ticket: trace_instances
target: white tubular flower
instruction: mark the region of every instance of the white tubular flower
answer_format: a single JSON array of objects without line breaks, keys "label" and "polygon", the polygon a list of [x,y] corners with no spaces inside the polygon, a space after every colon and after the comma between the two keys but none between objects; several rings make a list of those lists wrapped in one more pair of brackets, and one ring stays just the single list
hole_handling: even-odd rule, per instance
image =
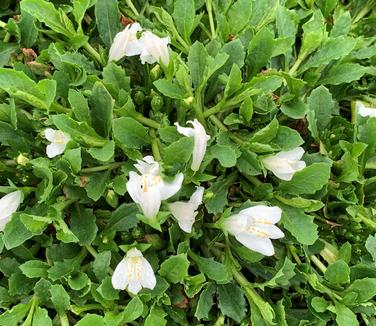
[{"label": "white tubular flower", "polygon": [[176,122],[175,124],[179,133],[184,135],[188,137],[194,137],[194,144],[191,167],[192,171],[198,171],[200,167],[202,161],[206,152],[207,142],[211,137],[207,135],[205,130],[201,123],[196,119],[192,121],[187,121],[187,124],[193,125],[193,128],[186,127],[182,127]]},{"label": "white tubular flower", "polygon": [[0,231],[4,230],[6,225],[11,219],[12,215],[18,208],[22,201],[22,192],[20,191],[15,191],[6,195],[0,199]]},{"label": "white tubular flower", "polygon": [[356,104],[356,108],[360,116],[365,117],[376,117],[376,108],[368,107],[367,107],[362,103],[364,102],[357,101]]},{"label": "white tubular flower", "polygon": [[123,31],[117,33],[114,39],[109,52],[109,61],[117,61],[126,56],[132,56],[141,54],[142,49],[141,44],[137,38],[137,32],[141,31],[142,27],[138,23],[134,23],[126,26]]},{"label": "white tubular flower", "polygon": [[273,225],[281,219],[282,210],[278,207],[270,207],[262,205],[258,205],[250,208],[245,209],[225,220],[223,226],[225,230],[234,236],[238,241],[251,250],[258,252],[266,256],[270,256],[274,255],[274,248],[270,239],[278,239],[284,237],[284,234],[277,226]]},{"label": "white tubular flower", "polygon": [[156,284],[156,278],[153,270],[149,262],[145,259],[140,251],[135,248],[131,248],[127,253],[125,257],[117,266],[112,276],[112,284],[115,289],[122,290],[126,289],[131,293],[135,295],[143,288],[153,289]]},{"label": "white tubular flower", "polygon": [[142,160],[138,160],[136,165],[134,165],[141,174],[140,175],[133,171],[129,173],[129,180],[126,185],[127,186],[127,190],[133,201],[140,205],[143,213],[147,218],[152,219],[156,216],[159,210],[162,200],[166,200],[175,194],[180,190],[184,177],[182,173],[176,175],[172,183],[167,183],[163,181],[160,175],[160,168],[158,162],[156,162],[152,156],[146,156]]},{"label": "white tubular flower", "polygon": [[295,172],[302,170],[306,167],[306,163],[300,160],[304,153],[304,149],[302,147],[298,147],[294,149],[289,151],[281,151],[275,155],[264,158],[262,162],[266,169],[272,171],[274,175],[283,180],[287,181],[291,180]]},{"label": "white tubular flower", "polygon": [[140,57],[142,65],[143,64],[147,63],[152,64],[156,62],[161,62],[165,65],[168,65],[169,59],[168,45],[170,42],[170,37],[161,38],[151,32],[147,31],[142,33],[142,35],[139,41],[140,41],[142,48]]},{"label": "white tubular flower", "polygon": [[71,138],[70,137],[69,135],[59,130],[55,130],[50,128],[47,128],[44,132],[45,137],[49,142],[50,140],[51,144],[47,145],[46,150],[47,156],[50,158],[54,158],[54,157],[63,153],[67,144]]},{"label": "white tubular flower", "polygon": [[172,203],[168,205],[171,213],[175,217],[178,222],[179,227],[186,233],[191,233],[193,224],[194,224],[196,215],[198,214],[197,210],[202,201],[204,191],[204,187],[197,187],[195,191],[188,202],[184,202],[180,201]]}]

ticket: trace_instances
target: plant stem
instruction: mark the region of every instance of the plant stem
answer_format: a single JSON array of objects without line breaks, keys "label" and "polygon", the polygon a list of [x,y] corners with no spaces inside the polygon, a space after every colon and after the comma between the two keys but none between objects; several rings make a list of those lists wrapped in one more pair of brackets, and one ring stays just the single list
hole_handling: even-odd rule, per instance
[{"label": "plant stem", "polygon": [[35,296],[33,296],[31,300],[31,306],[26,319],[25,320],[22,324],[22,326],[30,326],[32,322],[32,320],[34,313],[35,308],[38,302],[37,297]]},{"label": "plant stem", "polygon": [[311,260],[318,269],[324,274],[326,270],[326,266],[314,255],[311,255],[310,258]]},{"label": "plant stem", "polygon": [[245,144],[245,142],[237,136],[230,132],[226,126],[214,115],[212,115],[211,117],[210,115],[210,120],[221,130],[227,132],[228,132],[230,139],[231,139],[236,143],[242,146],[246,145]]},{"label": "plant stem", "polygon": [[60,313],[59,314],[59,315],[61,326],[69,326],[69,322],[66,312],[62,312]]},{"label": "plant stem", "polygon": [[297,251],[295,247],[292,245],[288,245],[288,249],[290,252],[292,256],[298,265],[302,265],[302,263],[298,255],[297,256]]},{"label": "plant stem", "polygon": [[5,28],[7,24],[4,22],[0,20],[0,28]]},{"label": "plant stem", "polygon": [[53,111],[57,112],[58,113],[69,113],[71,110],[68,108],[67,108],[56,102],[53,102],[51,105],[50,109]]},{"label": "plant stem", "polygon": [[358,213],[357,217],[359,217],[363,223],[370,227],[371,228],[375,230],[376,230],[376,222],[372,220],[360,213]]},{"label": "plant stem", "polygon": [[250,182],[255,186],[259,186],[263,184],[261,181],[254,176],[253,176],[246,174],[242,173],[243,176]]},{"label": "plant stem", "polygon": [[87,42],[83,45],[83,47],[98,63],[102,66],[106,65],[105,64],[102,59],[98,52]]},{"label": "plant stem", "polygon": [[115,169],[123,165],[125,163],[123,162],[116,162],[109,164],[105,165],[81,169],[81,173],[89,173],[102,171]]},{"label": "plant stem", "polygon": [[160,124],[157,122],[149,118],[145,117],[140,114],[133,116],[137,121],[145,125],[155,129],[159,129],[160,128]]},{"label": "plant stem", "polygon": [[161,157],[159,149],[158,138],[156,136],[155,131],[154,129],[150,129],[150,134],[152,138],[151,146],[152,148],[153,155],[156,161],[161,161]]},{"label": "plant stem", "polygon": [[88,244],[90,245],[85,245],[86,250],[95,258],[96,258],[98,254],[96,250],[91,246],[93,245]]},{"label": "plant stem", "polygon": [[307,55],[304,53],[300,54],[299,54],[297,59],[294,64],[291,68],[288,73],[292,76],[295,76],[295,74],[299,67],[306,57]]},{"label": "plant stem", "polygon": [[136,17],[139,16],[139,12],[138,11],[134,5],[131,0],[127,0],[125,1],[128,6],[132,11]]},{"label": "plant stem", "polygon": [[76,315],[78,315],[82,313],[83,312],[90,310],[105,310],[105,308],[100,304],[87,304],[83,306],[79,306],[71,305],[71,311]]},{"label": "plant stem", "polygon": [[206,128],[206,123],[205,118],[203,114],[202,105],[202,90],[203,89],[199,88],[196,93],[195,95],[194,104],[193,102],[195,114],[200,123],[204,126],[205,130]]},{"label": "plant stem", "polygon": [[214,39],[216,38],[216,29],[215,29],[213,16],[212,9],[212,0],[206,0],[205,2],[208,14],[210,27],[211,32],[213,40]]},{"label": "plant stem", "polygon": [[3,41],[4,43],[8,43],[10,39],[11,35],[9,32],[7,32],[4,37]]}]

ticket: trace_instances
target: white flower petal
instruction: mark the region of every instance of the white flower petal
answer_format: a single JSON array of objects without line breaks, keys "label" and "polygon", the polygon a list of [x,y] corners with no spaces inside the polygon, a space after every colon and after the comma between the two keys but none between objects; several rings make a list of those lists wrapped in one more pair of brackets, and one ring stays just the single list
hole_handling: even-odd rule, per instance
[{"label": "white flower petal", "polygon": [[301,147],[297,147],[297,148],[287,151],[282,151],[275,155],[279,158],[283,158],[288,160],[297,161],[301,159],[304,154],[304,149]]},{"label": "white flower petal", "polygon": [[138,294],[138,293],[142,288],[141,282],[138,280],[137,280],[133,279],[135,280],[130,280],[128,284],[127,290],[131,293],[135,295]]},{"label": "white flower petal", "polygon": [[196,189],[194,193],[192,195],[189,201],[193,206],[195,210],[201,205],[204,192],[204,187],[196,187]]},{"label": "white flower petal", "polygon": [[161,203],[161,195],[160,190],[156,187],[149,187],[147,191],[142,191],[139,193],[140,199],[139,205],[140,205],[143,213],[146,217],[151,219],[155,218],[159,211]]},{"label": "white flower petal", "polygon": [[178,173],[175,177],[175,178],[172,183],[167,183],[162,180],[158,185],[158,187],[160,191],[160,195],[162,200],[165,200],[171,197],[178,192],[181,188],[184,177],[183,173]]},{"label": "white flower petal", "polygon": [[174,217],[175,217],[178,222],[179,227],[185,232],[187,233],[191,233],[193,224],[194,224],[197,213],[195,210],[196,209],[194,205],[188,202],[184,202],[178,201],[180,202],[175,202],[168,205],[170,211]]},{"label": "white flower petal", "polygon": [[185,136],[189,137],[193,137],[195,134],[195,132],[193,128],[187,127],[181,127],[177,122],[173,124],[177,127],[178,134],[179,133]]},{"label": "white flower petal", "polygon": [[266,256],[270,256],[274,255],[274,248],[272,243],[270,239],[268,238],[259,237],[249,233],[241,233],[235,236],[235,238],[241,243],[248,248],[254,251],[262,254]]},{"label": "white flower petal", "polygon": [[66,145],[67,144],[59,143],[52,143],[46,146],[46,153],[49,158],[53,158],[63,153],[65,149]]},{"label": "white flower petal", "polygon": [[141,195],[139,194],[142,192],[141,185],[141,177],[135,172],[131,171],[130,173],[129,171],[129,180],[126,184],[127,191],[134,202],[135,202],[139,204],[140,202]]},{"label": "white flower petal", "polygon": [[128,272],[127,274],[128,266],[128,262],[126,258],[124,258],[116,267],[111,279],[112,283],[112,286],[116,289],[120,290],[124,290],[127,286],[128,284]]},{"label": "white flower petal", "polygon": [[155,287],[156,283],[156,278],[153,270],[149,262],[144,258],[142,258],[142,266],[141,283],[142,287],[147,288],[152,290]]},{"label": "white flower petal", "polygon": [[169,55],[168,48],[169,38],[161,38],[154,34],[148,31],[143,33],[139,40],[142,48],[142,53],[141,51],[140,58],[143,65],[146,62],[150,64],[157,62],[161,62],[165,65],[167,65],[169,61]]},{"label": "white flower petal", "polygon": [[206,152],[207,142],[210,138],[206,133],[206,132],[203,126],[200,124],[196,118],[194,121],[188,121],[187,123],[193,124],[195,133],[194,138],[194,146],[192,158],[191,169],[194,171],[198,171],[200,167],[202,161],[204,157]]},{"label": "white flower petal", "polygon": [[279,239],[284,237],[284,234],[277,226],[273,225],[260,224],[256,224],[254,225],[262,231],[267,233],[269,238],[272,239]]},{"label": "white flower petal", "polygon": [[160,170],[159,163],[154,160],[153,156],[146,156],[141,160],[137,160],[137,164],[134,164],[134,165],[141,174],[147,174],[155,176],[159,176],[160,174]]},{"label": "white flower petal", "polygon": [[223,225],[226,230],[231,234],[236,236],[236,235],[241,233],[245,231],[247,227],[247,223],[248,219],[247,216],[240,214],[236,214],[231,216],[224,220],[224,224]]},{"label": "white flower petal", "polygon": [[239,214],[248,216],[255,219],[264,219],[274,224],[278,222],[281,218],[282,214],[282,210],[279,207],[275,206],[257,205],[240,211]]},{"label": "white flower petal", "polygon": [[51,128],[48,128],[44,130],[44,135],[47,140],[51,142],[54,140],[56,132],[57,131]]}]

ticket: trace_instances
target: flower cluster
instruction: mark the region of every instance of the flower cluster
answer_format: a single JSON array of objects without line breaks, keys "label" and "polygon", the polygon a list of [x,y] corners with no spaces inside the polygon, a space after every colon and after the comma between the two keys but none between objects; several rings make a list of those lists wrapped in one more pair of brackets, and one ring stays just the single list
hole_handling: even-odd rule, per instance
[{"label": "flower cluster", "polygon": [[158,62],[168,66],[169,60],[168,44],[170,43],[170,37],[161,38],[149,31],[142,32],[141,37],[137,39],[137,34],[143,30],[139,23],[133,23],[125,27],[123,31],[119,32],[115,37],[109,52],[109,61],[117,61],[121,59],[125,56],[134,56],[139,55],[142,64],[146,63],[151,64]]}]

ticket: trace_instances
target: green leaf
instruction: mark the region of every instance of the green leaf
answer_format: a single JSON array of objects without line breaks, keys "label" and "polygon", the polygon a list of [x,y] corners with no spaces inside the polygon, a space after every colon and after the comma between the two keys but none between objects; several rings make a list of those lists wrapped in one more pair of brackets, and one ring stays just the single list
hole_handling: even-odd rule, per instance
[{"label": "green leaf", "polygon": [[52,326],[52,321],[48,315],[48,313],[47,309],[39,307],[36,307],[33,317],[32,326],[38,326],[42,325],[45,326]]},{"label": "green leaf", "polygon": [[71,214],[71,230],[74,234],[79,240],[79,244],[83,246],[91,244],[94,240],[96,236],[98,229],[96,222],[96,218],[91,209],[84,209],[79,204],[72,209]]},{"label": "green leaf", "polygon": [[162,263],[159,271],[160,275],[166,279],[170,282],[175,283],[183,283],[184,280],[188,275],[189,262],[185,254],[180,254],[175,256],[171,256]]},{"label": "green leaf", "polygon": [[259,72],[261,68],[265,66],[269,61],[272,55],[273,51],[273,43],[274,45],[273,38],[274,40],[273,33],[266,27],[264,27],[254,36],[249,44],[248,49],[248,57],[247,57],[252,74],[254,75]]},{"label": "green leaf", "polygon": [[18,214],[14,214],[11,220],[6,224],[4,232],[4,244],[7,249],[11,249],[17,247],[33,236],[33,233],[32,233],[26,228],[22,222],[21,223],[20,217]]},{"label": "green leaf", "polygon": [[303,144],[304,142],[298,131],[295,130],[288,127],[283,126],[279,126],[277,134],[275,138],[273,139],[273,143],[278,144],[276,145],[280,146],[281,150],[286,151],[291,150]]},{"label": "green leaf", "polygon": [[191,78],[195,89],[197,89],[202,85],[204,78],[204,72],[206,68],[209,55],[203,44],[199,42],[195,42],[190,48],[188,56],[188,66],[190,73]]},{"label": "green leaf", "polygon": [[77,148],[73,149],[67,149],[64,151],[63,158],[67,160],[69,163],[74,173],[78,173],[81,169],[82,162],[81,153],[81,148]]},{"label": "green leaf", "polygon": [[72,23],[62,9],[57,10],[52,3],[41,0],[24,0],[21,4],[21,10],[26,12],[33,16],[39,21],[45,23],[49,27],[56,32],[64,35],[68,37],[72,37],[76,35],[74,27]]},{"label": "green leaf", "polygon": [[369,235],[366,241],[365,246],[367,250],[371,255],[373,260],[376,262],[376,235],[372,236],[373,235]]},{"label": "green leaf", "polygon": [[123,322],[125,323],[129,323],[135,320],[141,316],[143,312],[144,308],[144,305],[142,301],[137,296],[133,298],[132,298],[130,302],[127,304],[122,313],[124,317]]},{"label": "green leaf", "polygon": [[81,25],[86,11],[95,4],[97,0],[74,0],[73,3],[73,8],[72,12],[76,22],[78,26],[78,30],[82,33],[82,27]]},{"label": "green leaf", "polygon": [[[229,75],[227,83],[225,87],[224,94],[224,98],[229,98],[239,90],[241,89],[242,76],[242,72],[237,64],[233,64]],[[242,104],[246,102],[246,101],[250,99],[248,97]]]},{"label": "green leaf", "polygon": [[317,0],[316,2],[322,13],[323,13],[324,17],[328,17],[338,4],[338,0]]},{"label": "green leaf", "polygon": [[197,305],[197,307],[195,313],[195,317],[200,320],[201,319],[207,319],[208,317],[209,312],[213,305],[213,296],[216,292],[216,288],[215,284],[211,283],[201,292]]},{"label": "green leaf", "polygon": [[310,117],[308,114],[308,119],[309,123],[311,123],[310,119],[314,119],[317,127],[318,131],[322,131],[327,128],[332,118],[332,114],[334,109],[334,104],[331,93],[328,89],[323,86],[319,86],[319,87],[313,90],[307,101],[309,107],[309,111],[314,116]]},{"label": "green leaf", "polygon": [[165,317],[167,315],[162,308],[154,304],[150,310],[148,317],[145,320],[144,326],[163,326],[167,324]]},{"label": "green leaf", "polygon": [[190,36],[195,26],[195,0],[176,0],[174,4],[174,10],[172,14],[175,23],[178,31],[183,37],[185,41],[189,43]]},{"label": "green leaf", "polygon": [[205,154],[213,159],[218,159],[218,160],[223,167],[227,167],[227,168],[235,166],[237,162],[237,158],[240,156],[236,150],[232,147],[228,145],[221,145],[217,144],[215,145],[210,147],[207,154]]},{"label": "green leaf", "polygon": [[231,34],[235,35],[242,31],[247,25],[248,27],[252,14],[252,1],[246,0],[236,0],[229,9],[227,13],[228,18],[228,22],[230,29]]},{"label": "green leaf", "polygon": [[133,148],[138,149],[146,145],[150,144],[150,137],[146,128],[138,122],[132,118],[126,117],[122,117],[117,119],[113,120],[113,131],[114,137],[116,142],[128,148]]},{"label": "green leaf", "polygon": [[188,95],[187,91],[182,87],[178,84],[173,82],[174,81],[163,79],[159,79],[153,83],[159,92],[166,96],[174,99],[178,99],[182,100],[186,98]]},{"label": "green leaf", "polygon": [[217,291],[219,300],[218,305],[221,311],[224,315],[229,317],[233,319],[237,322],[240,323],[245,316],[246,310],[246,304],[243,292],[239,286],[232,283],[221,285],[217,285]]},{"label": "green leaf", "polygon": [[369,72],[369,69],[357,63],[344,63],[335,66],[331,68],[328,72],[323,75],[319,82],[323,84],[334,85],[338,85],[358,80],[364,75]]},{"label": "green leaf", "polygon": [[163,160],[165,164],[184,163],[188,162],[192,154],[193,148],[193,144],[194,142],[192,137],[184,137],[182,138],[181,138],[177,141],[164,148],[162,152],[163,154]]},{"label": "green leaf", "polygon": [[[318,67],[322,65],[327,65],[330,61],[339,59],[349,54],[354,48],[356,43],[356,39],[344,36],[342,36],[335,38],[329,38],[316,53],[309,58],[302,68],[302,71],[306,70],[310,68]],[[338,46],[339,43],[342,46]]]},{"label": "green leaf", "polygon": [[118,6],[118,0],[97,0],[97,2],[95,5],[95,13],[97,26],[100,37],[107,48],[111,48],[110,47],[115,36],[120,30]]},{"label": "green leaf", "polygon": [[336,321],[338,325],[339,326],[357,326],[360,324],[359,323],[355,314],[350,309],[340,302],[336,302],[335,305]]},{"label": "green leaf", "polygon": [[343,292],[345,296],[342,302],[348,306],[357,306],[361,303],[366,302],[371,299],[376,295],[376,278],[364,278],[362,279],[357,279]]},{"label": "green leaf", "polygon": [[106,326],[104,320],[101,316],[93,314],[86,314],[81,320],[80,319],[76,325],[77,326]]},{"label": "green leaf", "polygon": [[326,32],[325,29],[324,18],[319,10],[315,10],[310,20],[303,25],[303,31],[302,46],[300,50],[299,57],[305,57],[311,53],[320,46]]},{"label": "green leaf", "polygon": [[260,143],[268,143],[273,139],[274,139],[277,134],[279,127],[279,123],[277,119],[273,119],[267,126],[259,130],[255,133],[249,138],[248,142],[253,143],[257,142]]},{"label": "green leaf", "polygon": [[114,155],[115,151],[115,142],[113,141],[109,141],[101,148],[92,148],[88,149],[88,152],[93,158],[103,162],[106,162],[112,159]]},{"label": "green leaf", "polygon": [[90,177],[86,190],[88,197],[95,201],[99,200],[104,193],[106,189],[110,171],[107,171],[103,173],[99,173],[91,174]]},{"label": "green leaf", "polygon": [[358,127],[358,139],[362,142],[370,145],[371,146],[376,146],[376,119],[374,118],[369,118],[371,119],[367,119],[366,123],[363,124]]},{"label": "green leaf", "polygon": [[42,261],[38,260],[30,260],[19,266],[23,274],[29,278],[39,278],[43,277],[46,278],[47,276],[47,270],[50,266],[46,263]]},{"label": "green leaf", "polygon": [[0,67],[2,67],[6,65],[8,65],[9,59],[12,53],[13,53],[20,47],[16,44],[6,43],[2,43],[1,41],[0,46]]},{"label": "green leaf", "polygon": [[12,307],[12,309],[5,312],[0,315],[0,325],[3,326],[15,326],[19,325],[19,322],[21,322],[29,311],[31,305],[31,301],[28,302],[30,303],[25,304],[21,304],[21,303]]},{"label": "green leaf", "polygon": [[109,271],[111,256],[111,252],[109,251],[105,251],[98,253],[98,254],[95,258],[93,264],[93,271],[98,281],[101,281],[108,275]]},{"label": "green leaf", "polygon": [[324,276],[330,283],[335,284],[341,284],[346,283],[350,281],[350,269],[348,265],[342,260],[337,260],[337,261],[329,265],[326,270]]},{"label": "green leaf", "polygon": [[119,299],[119,291],[113,288],[111,281],[111,277],[110,276],[106,276],[102,281],[98,288],[95,290],[99,293],[100,293],[103,298],[107,300],[115,300]]},{"label": "green leaf", "polygon": [[37,40],[38,35],[38,31],[35,25],[35,23],[36,19],[31,15],[26,12],[21,11],[21,20],[18,24],[20,29],[21,35],[21,44],[23,47],[30,48],[34,45]]},{"label": "green leaf", "polygon": [[211,279],[221,284],[225,284],[231,281],[231,274],[228,269],[224,264],[217,262],[212,258],[204,258],[197,255],[190,251],[189,257],[196,263],[199,270],[206,275]]},{"label": "green leaf", "polygon": [[282,181],[279,187],[281,191],[296,195],[303,194],[313,194],[324,187],[324,185],[327,185],[330,175],[330,164],[321,162],[323,163],[314,163],[300,171],[296,172],[293,177],[290,181]]},{"label": "green leaf", "polygon": [[126,91],[130,91],[130,77],[127,76],[124,69],[123,69],[112,61],[105,66],[102,73],[103,77],[103,82],[106,87],[112,96],[114,98],[118,98],[120,90]]},{"label": "green leaf", "polygon": [[286,229],[296,238],[299,243],[307,245],[311,245],[318,239],[318,235],[317,226],[314,222],[313,216],[308,215],[304,213],[304,210],[291,207],[284,205],[279,204],[283,211],[283,216],[282,223],[285,229]]},{"label": "green leaf", "polygon": [[64,312],[70,309],[70,298],[68,294],[64,288],[61,284],[55,284],[51,286],[50,290],[51,296],[51,300],[57,312],[60,313]]},{"label": "green leaf", "polygon": [[78,122],[67,116],[63,114],[57,115],[52,116],[52,120],[58,129],[69,134],[72,138],[81,143],[87,144],[96,147],[101,147],[106,144],[106,140],[100,136],[85,122]]},{"label": "green leaf", "polygon": [[89,99],[89,104],[91,109],[90,113],[91,115],[92,125],[97,132],[103,137],[107,138],[111,130],[112,124],[112,120],[113,100],[111,96],[107,90],[101,82],[95,82],[92,92]]},{"label": "green leaf", "polygon": [[281,109],[282,112],[289,117],[295,119],[300,119],[304,118],[308,110],[308,106],[302,101],[299,100],[295,101],[282,104]]},{"label": "green leaf", "polygon": [[71,89],[69,89],[68,100],[71,106],[73,112],[77,120],[81,122],[85,122],[89,125],[91,125],[91,119],[90,112],[87,99],[84,96],[81,92]]}]

